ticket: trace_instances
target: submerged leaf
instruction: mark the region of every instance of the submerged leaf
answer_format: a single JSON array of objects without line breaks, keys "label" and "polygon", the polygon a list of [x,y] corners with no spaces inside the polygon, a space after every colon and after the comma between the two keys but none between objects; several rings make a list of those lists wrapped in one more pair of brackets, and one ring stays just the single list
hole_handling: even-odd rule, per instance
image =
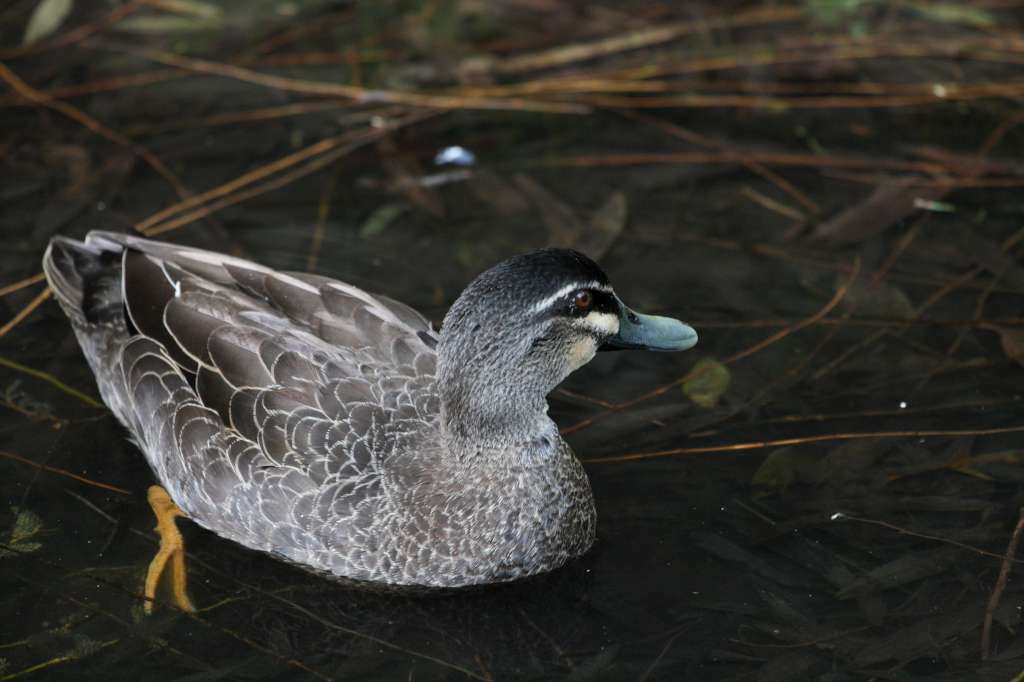
[{"label": "submerged leaf", "polygon": [[863,576],[856,578],[838,591],[837,597],[841,599],[854,598],[907,585],[943,572],[959,559],[963,550],[953,547],[940,547],[936,549],[914,551],[875,568]]},{"label": "submerged leaf", "polygon": [[999,334],[1002,348],[1008,358],[1020,364],[1024,365],[1024,328],[1018,327],[1007,327],[990,324],[981,324],[981,328],[990,330]]},{"label": "submerged leaf", "polygon": [[199,17],[212,18],[220,17],[223,12],[221,8],[213,3],[196,0],[162,0],[160,5],[163,10],[180,14],[191,15]]},{"label": "submerged leaf", "polygon": [[219,17],[193,16],[168,16],[140,16],[124,20],[117,25],[117,30],[123,32],[153,34],[159,35],[174,33],[185,33],[216,30],[223,28],[223,22]]},{"label": "submerged leaf", "polygon": [[1024,481],[1024,452],[1017,450],[1009,450],[987,453],[967,458],[947,465],[949,469],[985,480],[1018,481]]},{"label": "submerged leaf", "polygon": [[751,485],[760,493],[766,493],[783,489],[797,483],[815,483],[820,477],[820,456],[802,449],[789,447],[785,447],[774,450],[766,457],[752,477]]},{"label": "submerged leaf", "polygon": [[567,682],[571,682],[579,680],[592,680],[606,672],[613,663],[616,657],[619,653],[619,645],[613,645],[606,648],[602,648],[598,653],[579,663],[572,672],[564,678]]},{"label": "submerged leaf", "polygon": [[73,0],[40,0],[28,21],[24,35],[22,45],[29,45],[49,36],[57,30],[70,13],[73,7]]},{"label": "submerged leaf", "polygon": [[846,295],[842,302],[842,307],[859,317],[874,317],[892,319],[911,319],[914,315],[914,306],[907,294],[901,289],[885,282],[870,282],[860,279],[850,282],[845,276],[840,276],[836,284],[837,288],[844,285],[848,286]]},{"label": "submerged leaf", "polygon": [[373,211],[373,212],[362,225],[359,231],[360,237],[365,239],[376,235],[382,232],[396,219],[407,210],[408,206],[401,204],[384,204]]},{"label": "submerged leaf", "polygon": [[382,164],[390,177],[389,188],[393,191],[402,195],[411,205],[421,208],[436,217],[444,217],[446,210],[441,195],[429,184],[422,181],[426,173],[416,157],[399,149],[392,140],[384,139],[378,145],[382,155]]},{"label": "submerged leaf", "polygon": [[950,24],[960,24],[977,28],[989,28],[996,25],[996,19],[993,14],[979,7],[974,7],[967,3],[935,3],[915,2],[910,5],[917,13],[927,19],[941,23]]},{"label": "submerged leaf", "polygon": [[920,210],[919,202],[938,201],[950,191],[950,186],[939,184],[917,188],[915,178],[896,178],[879,185],[874,192],[861,202],[848,208],[818,226],[810,237],[815,240],[826,240],[836,243],[861,242]]},{"label": "submerged leaf", "polygon": [[716,405],[722,394],[727,390],[731,380],[731,376],[727,367],[714,358],[703,358],[697,362],[692,371],[694,378],[684,383],[682,388],[685,395],[702,407],[711,408]]},{"label": "submerged leaf", "polygon": [[12,543],[19,543],[33,536],[41,530],[43,526],[41,519],[35,514],[28,510],[19,510],[11,535],[11,539]]},{"label": "submerged leaf", "polygon": [[590,228],[582,235],[576,248],[586,253],[592,258],[599,259],[608,251],[625,227],[628,216],[628,203],[625,194],[619,190],[611,194],[602,206],[597,209],[590,220]]},{"label": "submerged leaf", "polygon": [[522,192],[497,174],[487,170],[481,170],[475,173],[468,186],[478,199],[484,202],[495,212],[499,214],[511,214],[526,211],[529,207],[529,202]]},{"label": "submerged leaf", "polygon": [[532,178],[521,173],[514,178],[515,186],[526,195],[539,213],[542,222],[549,232],[548,246],[560,248],[576,248],[580,239],[587,229],[585,225],[572,208]]},{"label": "submerged leaf", "polygon": [[782,585],[807,587],[807,576],[799,571],[792,570],[792,566],[782,564],[773,560],[771,555],[752,551],[719,534],[702,531],[693,531],[691,537],[693,545],[726,562],[738,564],[743,570],[759,575]]},{"label": "submerged leaf", "polygon": [[817,20],[829,25],[837,25],[851,21],[854,15],[862,5],[867,4],[867,0],[807,0],[805,6],[809,14]]},{"label": "submerged leaf", "polygon": [[573,208],[528,176],[519,174],[515,179],[516,186],[533,203],[549,233],[547,245],[552,247],[577,249],[598,260],[607,252],[624,229],[628,214],[628,203],[624,193],[617,191],[612,193],[601,207],[596,210],[589,221],[582,220]]},{"label": "submerged leaf", "polygon": [[0,557],[9,556],[34,552],[41,548],[41,543],[30,541],[43,530],[43,523],[40,517],[31,511],[13,508],[16,513],[14,522],[8,534],[10,547],[15,551],[0,549]]}]

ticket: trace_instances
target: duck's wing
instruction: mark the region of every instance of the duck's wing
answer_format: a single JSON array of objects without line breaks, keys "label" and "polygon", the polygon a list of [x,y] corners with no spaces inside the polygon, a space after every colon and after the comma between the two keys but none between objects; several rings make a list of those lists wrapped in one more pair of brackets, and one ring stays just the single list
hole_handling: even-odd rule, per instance
[{"label": "duck's wing", "polygon": [[175,282],[186,276],[258,297],[283,316],[304,326],[325,341],[342,346],[366,348],[378,351],[382,360],[394,355],[390,343],[407,336],[415,336],[433,349],[438,339],[429,321],[413,308],[388,297],[369,293],[352,285],[326,277],[304,273],[279,272],[247,260],[213,252],[111,232],[93,231],[86,237],[86,245],[99,249],[129,250],[147,255],[152,261],[162,265],[164,283],[158,280],[140,281],[140,285],[156,285],[157,292],[146,286],[133,287],[126,270],[125,301],[131,313],[132,302],[152,309],[165,301]]},{"label": "duck's wing", "polygon": [[[327,278],[280,272],[230,256],[112,233],[92,232],[81,247],[89,254],[120,254],[120,276],[126,332],[124,341],[110,364],[91,357],[104,396],[142,445],[151,463],[179,505],[198,522],[237,540],[331,570],[309,552],[334,562],[330,545],[345,537],[310,537],[310,530],[350,518],[352,534],[365,527],[358,516],[370,513],[382,493],[382,470],[389,455],[432,428],[438,407],[434,384],[437,336],[426,319],[406,305]],[[78,325],[97,333],[104,320],[90,320],[88,273],[58,254],[47,253],[47,272],[64,307],[84,311]]]}]

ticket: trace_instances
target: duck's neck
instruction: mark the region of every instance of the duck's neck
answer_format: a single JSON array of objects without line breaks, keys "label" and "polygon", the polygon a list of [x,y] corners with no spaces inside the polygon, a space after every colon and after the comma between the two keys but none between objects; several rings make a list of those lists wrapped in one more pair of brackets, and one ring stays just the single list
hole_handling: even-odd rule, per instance
[{"label": "duck's neck", "polygon": [[453,450],[466,454],[487,449],[495,451],[530,452],[532,448],[515,446],[557,437],[557,430],[547,414],[546,395],[573,370],[570,361],[558,347],[531,333],[528,325],[511,324],[506,317],[514,312],[479,305],[479,301],[491,294],[480,278],[471,284],[450,309],[443,322],[438,348],[437,383],[441,406],[442,429]]},{"label": "duck's neck", "polygon": [[485,449],[507,449],[533,441],[543,441],[558,433],[547,414],[546,395],[550,389],[546,382],[535,376],[530,367],[512,367],[490,361],[487,367],[478,367],[473,362],[457,367],[446,367],[442,362],[438,375],[441,409],[442,427],[453,448],[467,455]]}]

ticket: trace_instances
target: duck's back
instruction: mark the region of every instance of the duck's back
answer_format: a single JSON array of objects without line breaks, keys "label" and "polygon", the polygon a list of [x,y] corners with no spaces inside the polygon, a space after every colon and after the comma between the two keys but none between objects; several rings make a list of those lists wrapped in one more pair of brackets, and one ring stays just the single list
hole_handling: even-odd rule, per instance
[{"label": "duck's back", "polygon": [[323,277],[275,272],[241,259],[110,233],[91,232],[84,243],[60,238],[52,242],[44,261],[45,271],[95,373],[102,396],[141,447],[161,483],[189,518],[225,537],[321,571],[362,580],[402,583],[401,568],[364,549],[376,544],[374,524],[399,513],[388,489],[389,467],[396,459],[436,449],[438,403],[434,381],[437,337],[424,317],[402,304]]}]

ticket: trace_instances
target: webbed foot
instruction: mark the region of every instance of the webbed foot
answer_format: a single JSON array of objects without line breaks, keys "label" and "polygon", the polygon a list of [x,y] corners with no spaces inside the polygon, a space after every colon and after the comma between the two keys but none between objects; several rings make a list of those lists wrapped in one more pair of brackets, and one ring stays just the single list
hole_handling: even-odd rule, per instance
[{"label": "webbed foot", "polygon": [[157,525],[155,529],[160,536],[160,548],[150,564],[147,574],[144,593],[146,599],[144,610],[147,615],[151,614],[154,606],[156,589],[160,578],[170,561],[170,575],[175,603],[182,611],[193,612],[197,611],[187,594],[187,585],[184,541],[176,525],[175,518],[184,514],[174,503],[164,488],[155,485],[148,488],[147,497],[157,519]]}]

